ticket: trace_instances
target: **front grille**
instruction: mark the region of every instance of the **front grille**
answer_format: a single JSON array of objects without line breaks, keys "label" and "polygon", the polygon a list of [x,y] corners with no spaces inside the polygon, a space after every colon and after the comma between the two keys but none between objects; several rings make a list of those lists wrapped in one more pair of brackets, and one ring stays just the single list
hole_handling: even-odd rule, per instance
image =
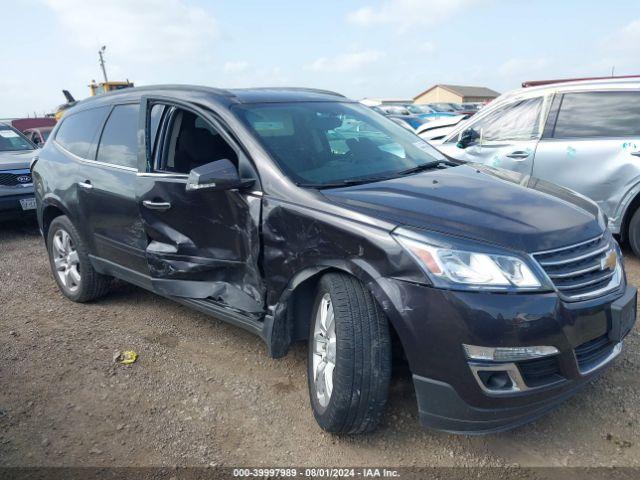
[{"label": "front grille", "polygon": [[560,372],[557,356],[550,356],[541,358],[517,362],[520,373],[527,386],[531,388],[546,385],[560,381],[564,378]]},{"label": "front grille", "polygon": [[615,346],[615,344],[609,340],[607,333],[605,335],[586,342],[575,348],[575,354],[578,365],[581,372],[589,371],[601,364],[612,352]]},{"label": "front grille", "polygon": [[545,271],[563,298],[577,300],[605,293],[617,287],[620,283],[614,281],[618,276],[616,267],[610,268],[605,263],[612,250],[615,252],[613,240],[609,234],[605,234],[589,241],[570,246],[543,252],[535,253],[534,257]]},{"label": "front grille", "polygon": [[27,184],[31,183],[31,174],[22,172],[0,172],[0,185],[5,186],[15,186]]}]

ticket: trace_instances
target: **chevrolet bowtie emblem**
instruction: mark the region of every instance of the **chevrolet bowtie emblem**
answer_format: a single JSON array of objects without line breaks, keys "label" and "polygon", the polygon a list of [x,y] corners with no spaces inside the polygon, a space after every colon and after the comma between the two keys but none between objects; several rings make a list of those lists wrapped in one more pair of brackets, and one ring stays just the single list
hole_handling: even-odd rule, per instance
[{"label": "chevrolet bowtie emblem", "polygon": [[601,259],[601,270],[614,270],[617,265],[617,253],[613,250],[609,250],[604,258]]}]

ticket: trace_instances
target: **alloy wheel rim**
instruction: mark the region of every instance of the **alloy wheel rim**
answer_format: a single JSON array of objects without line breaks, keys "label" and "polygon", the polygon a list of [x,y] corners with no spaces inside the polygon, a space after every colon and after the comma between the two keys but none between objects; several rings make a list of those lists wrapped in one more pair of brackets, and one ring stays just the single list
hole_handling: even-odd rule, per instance
[{"label": "alloy wheel rim", "polygon": [[60,281],[69,292],[74,292],[79,289],[81,280],[79,260],[79,256],[72,239],[67,231],[60,229],[53,235],[53,257],[56,273]]},{"label": "alloy wheel rim", "polygon": [[333,374],[336,364],[336,341],[335,316],[329,292],[325,293],[321,300],[316,313],[315,319],[313,343],[312,360],[314,387],[319,404],[324,408],[328,406],[331,396],[333,388]]}]

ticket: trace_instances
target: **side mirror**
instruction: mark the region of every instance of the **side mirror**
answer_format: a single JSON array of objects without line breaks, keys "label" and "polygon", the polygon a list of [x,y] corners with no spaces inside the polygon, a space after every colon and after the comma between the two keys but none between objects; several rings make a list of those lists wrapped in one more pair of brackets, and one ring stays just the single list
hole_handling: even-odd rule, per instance
[{"label": "side mirror", "polygon": [[187,191],[207,189],[216,190],[229,190],[242,187],[247,186],[249,182],[253,183],[253,181],[243,181],[240,177],[236,166],[228,159],[220,159],[193,169],[189,174],[186,187]]},{"label": "side mirror", "polygon": [[480,137],[480,135],[477,131],[472,128],[468,128],[462,132],[459,136],[457,146],[459,148],[464,149],[475,143]]}]

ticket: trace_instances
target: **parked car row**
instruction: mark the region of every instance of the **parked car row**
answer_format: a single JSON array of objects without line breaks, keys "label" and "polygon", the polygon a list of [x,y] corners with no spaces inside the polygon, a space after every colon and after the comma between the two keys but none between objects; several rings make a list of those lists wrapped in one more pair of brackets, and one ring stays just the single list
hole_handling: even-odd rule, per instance
[{"label": "parked car row", "polygon": [[[410,131],[367,107],[332,92],[302,89],[253,89],[219,90],[205,87],[167,86],[129,89],[79,102],[67,111],[50,136],[32,167],[38,218],[55,280],[64,295],[75,302],[86,302],[107,294],[111,277],[119,278],[251,331],[263,339],[272,358],[284,356],[293,342],[308,341],[307,375],[311,408],[319,426],[330,432],[361,433],[375,429],[384,410],[390,384],[393,338],[409,363],[422,424],[457,433],[486,433],[512,428],[544,414],[601,374],[620,353],[636,319],[636,289],[627,284],[620,248],[607,227],[607,219],[596,203],[567,189],[529,176],[533,171],[514,172],[477,163],[465,164],[489,145],[503,158],[527,161],[540,148],[549,127],[552,144],[557,133],[582,131],[626,134],[635,111],[631,89],[621,89],[613,104],[625,121],[593,122],[603,116],[568,90],[531,90],[507,96],[460,127],[442,143],[455,163]],[[597,144],[560,147],[596,171]],[[572,174],[595,179],[595,172],[584,173],[576,163]],[[619,147],[633,155],[636,147]]]}]

